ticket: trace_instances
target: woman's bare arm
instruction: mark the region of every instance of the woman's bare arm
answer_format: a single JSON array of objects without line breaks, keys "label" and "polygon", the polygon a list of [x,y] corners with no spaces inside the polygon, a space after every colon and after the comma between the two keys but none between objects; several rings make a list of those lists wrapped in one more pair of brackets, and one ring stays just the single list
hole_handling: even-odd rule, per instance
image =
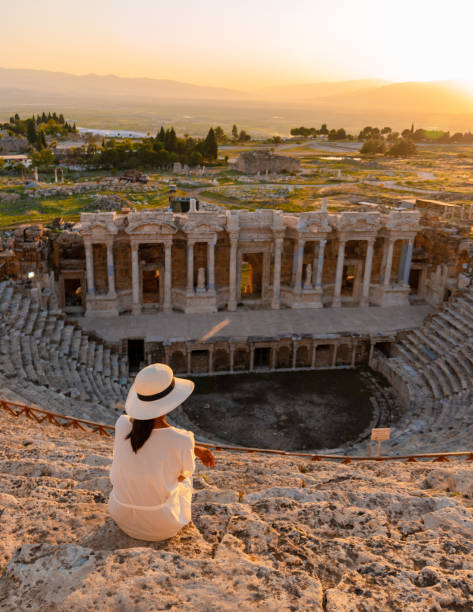
[{"label": "woman's bare arm", "polygon": [[194,450],[195,454],[205,466],[211,468],[215,467],[215,462],[214,457],[210,450],[204,447],[199,446],[195,445]]}]

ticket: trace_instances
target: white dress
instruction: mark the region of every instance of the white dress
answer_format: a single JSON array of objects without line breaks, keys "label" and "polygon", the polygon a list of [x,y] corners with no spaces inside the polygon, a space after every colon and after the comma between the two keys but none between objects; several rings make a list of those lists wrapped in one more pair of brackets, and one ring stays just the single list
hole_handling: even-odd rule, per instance
[{"label": "white dress", "polygon": [[[108,505],[110,514],[120,528],[133,538],[149,541],[160,541],[174,536],[191,518],[192,476],[195,466],[193,433],[172,427],[153,429],[149,438],[136,454],[132,450],[130,439],[126,439],[132,425],[128,416],[122,414],[116,423],[113,460],[110,477],[113,486]],[[184,480],[179,483],[178,476],[183,476]]]}]

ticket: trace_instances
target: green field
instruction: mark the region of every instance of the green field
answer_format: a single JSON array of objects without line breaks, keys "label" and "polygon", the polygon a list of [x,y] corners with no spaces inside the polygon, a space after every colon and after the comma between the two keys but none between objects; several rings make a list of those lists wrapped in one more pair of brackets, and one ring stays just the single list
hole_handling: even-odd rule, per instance
[{"label": "green field", "polygon": [[[407,159],[393,159],[382,156],[362,158],[354,143],[321,143],[299,139],[273,147],[275,153],[299,157],[302,172],[295,175],[243,176],[226,164],[207,169],[204,177],[192,171],[188,176],[159,171],[149,173],[150,191],[142,193],[111,186],[76,195],[49,195],[33,199],[26,194],[23,182],[2,172],[0,176],[0,229],[24,223],[39,222],[48,223],[58,216],[69,221],[78,221],[81,210],[93,210],[92,204],[97,194],[116,194],[128,200],[130,205],[138,210],[167,207],[169,182],[178,185],[176,196],[191,196],[225,208],[258,210],[271,208],[289,212],[304,212],[318,209],[322,198],[328,198],[328,211],[335,211],[352,206],[356,208],[356,202],[368,200],[386,204],[409,198],[429,198],[471,206],[473,202],[473,146],[459,145],[424,145],[419,147],[418,155]],[[261,143],[224,147],[220,153],[234,160],[241,151],[261,147]],[[105,177],[111,178],[109,172],[81,172],[80,181],[99,181]],[[51,181],[52,177],[40,176],[42,180],[39,192],[55,186]],[[20,197],[14,202],[5,202],[1,194],[16,194]],[[71,176],[67,186],[75,184]]]}]

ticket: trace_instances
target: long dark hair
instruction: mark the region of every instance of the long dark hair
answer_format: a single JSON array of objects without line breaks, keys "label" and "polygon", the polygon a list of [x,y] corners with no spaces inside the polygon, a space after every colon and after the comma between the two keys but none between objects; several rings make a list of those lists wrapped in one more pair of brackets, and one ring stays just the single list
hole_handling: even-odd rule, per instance
[{"label": "long dark hair", "polygon": [[144,420],[133,419],[132,428],[131,432],[127,435],[125,439],[130,439],[132,448],[135,453],[143,446],[150,436],[153,429],[154,423],[154,418],[150,419]]}]

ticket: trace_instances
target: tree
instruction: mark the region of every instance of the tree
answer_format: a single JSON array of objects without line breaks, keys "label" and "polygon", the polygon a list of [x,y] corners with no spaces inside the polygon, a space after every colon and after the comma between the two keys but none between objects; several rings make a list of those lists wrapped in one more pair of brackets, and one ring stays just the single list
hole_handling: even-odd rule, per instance
[{"label": "tree", "polygon": [[326,124],[322,124],[320,131],[319,129],[319,134],[322,135],[328,135],[329,131]]},{"label": "tree", "polygon": [[390,127],[384,127],[381,131],[381,133],[382,135],[389,134],[393,131],[392,130]]},{"label": "tree", "polygon": [[370,138],[365,141],[361,149],[360,148],[360,153],[366,155],[374,155],[378,153],[385,153],[385,145],[383,140],[381,139]]},{"label": "tree", "polygon": [[36,146],[38,150],[45,149],[47,148],[47,144],[45,136],[44,130],[40,130],[38,133],[38,137],[37,141]]},{"label": "tree", "polygon": [[176,152],[177,148],[177,138],[176,133],[173,127],[171,129],[166,131],[164,139],[164,145],[165,149],[169,152]]},{"label": "tree", "polygon": [[238,137],[238,141],[241,142],[247,142],[251,140],[251,136],[244,130],[241,130]]},{"label": "tree", "polygon": [[36,146],[37,144],[38,138],[35,121],[32,119],[27,119],[26,122],[26,134],[28,141],[31,145]]},{"label": "tree", "polygon": [[199,151],[196,150],[192,151],[188,158],[188,162],[190,166],[198,166],[202,164],[203,160],[202,154]]},{"label": "tree", "polygon": [[235,123],[232,128],[232,137],[234,140],[238,140],[239,135],[237,127]]},{"label": "tree", "polygon": [[44,149],[32,154],[32,164],[37,167],[44,168],[50,166],[54,163],[54,155],[52,151],[48,149]]},{"label": "tree", "polygon": [[391,146],[386,153],[387,156],[400,157],[405,157],[417,154],[417,148],[415,144],[412,139],[408,138],[403,138]]},{"label": "tree", "polygon": [[213,160],[217,159],[218,153],[218,146],[216,137],[213,128],[210,128],[207,136],[204,142],[204,148],[206,157]]},{"label": "tree", "polygon": [[164,143],[165,136],[165,132],[163,126],[161,126],[160,130],[158,133],[156,137],[156,141],[157,140]]},{"label": "tree", "polygon": [[227,141],[227,138],[225,133],[222,127],[221,126],[217,126],[214,131],[217,142],[217,143],[221,144]]}]

